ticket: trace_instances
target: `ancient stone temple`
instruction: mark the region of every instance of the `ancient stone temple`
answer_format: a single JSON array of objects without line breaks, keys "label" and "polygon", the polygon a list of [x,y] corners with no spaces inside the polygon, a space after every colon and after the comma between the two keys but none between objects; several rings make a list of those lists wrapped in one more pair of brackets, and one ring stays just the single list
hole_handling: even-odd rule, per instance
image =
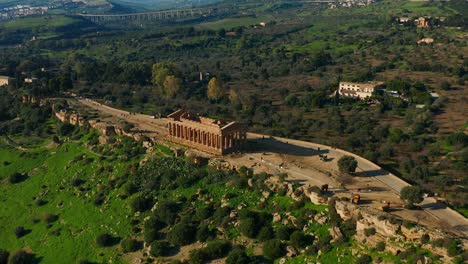
[{"label": "ancient stone temple", "polygon": [[168,140],[211,153],[222,155],[237,150],[240,146],[246,142],[246,127],[240,123],[234,122],[227,122],[223,120],[213,119],[202,117],[187,111],[180,110],[168,115]]}]

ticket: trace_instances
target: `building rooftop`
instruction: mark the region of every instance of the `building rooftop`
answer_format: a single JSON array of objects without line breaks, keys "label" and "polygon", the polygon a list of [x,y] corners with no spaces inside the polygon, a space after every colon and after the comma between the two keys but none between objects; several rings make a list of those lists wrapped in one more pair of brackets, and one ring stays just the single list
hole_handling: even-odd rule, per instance
[{"label": "building rooftop", "polygon": [[167,116],[170,120],[182,122],[187,123],[195,123],[198,125],[210,127],[215,127],[220,129],[221,130],[225,129],[235,124],[237,124],[237,122],[229,122],[225,120],[219,119],[214,119],[203,117],[200,116],[189,111],[182,110],[178,110],[173,113]]}]

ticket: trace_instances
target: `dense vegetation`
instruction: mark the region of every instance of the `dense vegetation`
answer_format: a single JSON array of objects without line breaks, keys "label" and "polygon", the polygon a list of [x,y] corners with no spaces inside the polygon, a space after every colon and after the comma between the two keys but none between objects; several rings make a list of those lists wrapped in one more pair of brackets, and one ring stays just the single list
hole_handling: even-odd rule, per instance
[{"label": "dense vegetation", "polygon": [[[450,204],[460,209],[465,208],[467,199],[456,199],[466,196],[466,169],[467,151],[464,116],[456,109],[465,109],[463,97],[466,75],[466,41],[460,38],[466,28],[466,7],[459,0],[436,3],[396,1],[382,1],[365,8],[328,10],[307,4],[287,5],[280,1],[267,4],[262,8],[246,5],[243,16],[234,18],[210,17],[203,21],[183,21],[175,26],[161,25],[156,29],[140,29],[118,25],[97,26],[84,22],[71,22],[67,28],[44,28],[44,35],[53,32],[60,36],[27,42],[19,48],[3,47],[0,57],[2,73],[17,78],[12,87],[23,88],[26,93],[33,96],[47,96],[70,90],[86,96],[100,98],[119,107],[152,114],[159,113],[166,114],[180,107],[195,109],[199,114],[236,119],[247,123],[253,131],[282,136],[316,141],[352,151],[380,164],[412,183],[420,184],[427,191],[443,194]],[[335,90],[340,80],[362,81],[379,80],[386,81],[387,90],[398,92],[402,97],[395,97],[385,93],[377,93],[372,101],[364,102],[329,95]],[[398,17],[414,18],[421,15],[445,16],[447,20],[438,22],[440,26],[429,29],[418,29],[411,25],[400,25],[394,20]],[[7,30],[1,32],[11,43],[21,43],[24,39],[11,38],[22,35]],[[437,43],[433,45],[419,45],[415,42],[422,37],[433,37]],[[35,76],[40,80],[32,84],[23,84],[22,78]],[[23,31],[26,39],[37,33],[27,27]],[[266,27],[250,27],[261,21],[268,22]],[[437,91],[441,98],[431,98],[429,91]],[[65,31],[74,33],[69,36],[63,35]]]},{"label": "dense vegetation", "polygon": [[[143,242],[152,245],[149,258],[174,257],[188,249],[192,264],[227,257],[227,263],[246,263],[271,261],[285,255],[288,246],[303,252],[296,261],[336,262],[339,254],[342,261],[365,263],[378,259],[398,262],[400,258],[412,262],[426,253],[417,247],[404,252],[398,258],[382,253],[385,244],[358,257],[351,254],[350,245],[354,246],[352,224],[340,221],[330,207],[313,205],[306,201],[294,201],[280,193],[262,201],[263,180],[269,176],[218,170],[192,164],[183,158],[175,158],[161,145],[144,167],[138,163],[147,155],[142,147],[128,139],[117,139],[112,147],[99,145],[97,132],[57,123],[51,119],[51,108],[21,102],[23,94],[36,98],[61,96],[67,91],[106,101],[114,106],[138,112],[166,114],[182,106],[204,115],[238,120],[247,123],[252,131],[319,142],[349,150],[376,162],[419,187],[405,191],[403,196],[410,206],[419,200],[423,192],[435,192],[445,197],[448,203],[466,214],[467,204],[468,137],[465,132],[467,42],[462,36],[466,31],[466,3],[462,0],[435,3],[384,0],[368,7],[333,10],[304,3],[290,4],[278,1],[256,5],[247,2],[239,5],[242,12],[190,21],[174,21],[175,25],[96,25],[84,20],[65,16],[35,17],[0,25],[0,74],[15,77],[11,85],[0,89],[0,182],[0,201],[7,209],[0,212],[2,238],[0,244],[0,260],[11,259],[58,262],[55,249],[61,248],[60,260],[77,261],[124,261],[120,255],[141,250]],[[382,80],[386,82],[386,89],[397,92],[401,98],[383,92],[364,102],[333,95],[341,80],[360,81]],[[395,22],[397,17],[415,18],[422,15],[447,17],[437,28],[421,29]],[[272,223],[272,212],[290,212],[298,221],[294,224]],[[330,243],[327,227],[339,226],[345,234],[343,241]],[[331,219],[326,225],[308,224],[306,219],[319,213],[325,213]],[[356,169],[351,158],[342,162],[342,172],[351,173]],[[435,38],[434,45],[419,45],[415,42],[424,37]],[[458,254],[459,245],[441,241],[441,245]],[[24,77],[39,78],[34,83],[24,83]],[[29,246],[36,255],[17,250]],[[431,97],[431,91],[437,91],[441,97]],[[267,27],[258,26],[258,22],[267,22]],[[249,178],[254,180],[251,188],[247,183]],[[41,242],[31,237],[45,237]]]}]

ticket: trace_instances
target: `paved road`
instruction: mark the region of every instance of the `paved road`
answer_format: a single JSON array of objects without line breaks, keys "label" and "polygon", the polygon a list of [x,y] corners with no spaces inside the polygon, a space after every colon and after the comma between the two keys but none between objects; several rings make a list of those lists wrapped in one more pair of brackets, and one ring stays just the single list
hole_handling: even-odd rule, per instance
[{"label": "paved road", "polygon": [[[363,172],[366,176],[371,177],[394,191],[397,196],[403,187],[411,185],[392,174],[387,172],[377,165],[359,156],[341,149],[333,148],[329,146],[308,142],[284,138],[274,137],[274,139],[287,144],[292,144],[303,148],[327,150],[327,156],[333,157],[337,160],[344,155],[354,156],[358,163],[358,169]],[[168,121],[164,118],[158,119],[154,119],[150,116],[141,114],[131,115],[127,112],[97,103],[87,99],[78,99],[81,103],[107,114],[115,116],[119,118],[123,118],[129,122],[139,125],[148,130],[154,129],[158,134],[165,133],[165,125]],[[462,215],[438,202],[432,198],[425,198],[421,205],[426,212],[454,229],[458,233],[463,236],[468,237],[468,220]],[[252,133],[248,133],[248,139],[270,138],[270,135],[265,135]],[[317,179],[313,179],[312,182],[314,184],[318,183]],[[300,173],[298,174],[310,178],[306,175]],[[291,172],[297,173],[295,170]]]}]

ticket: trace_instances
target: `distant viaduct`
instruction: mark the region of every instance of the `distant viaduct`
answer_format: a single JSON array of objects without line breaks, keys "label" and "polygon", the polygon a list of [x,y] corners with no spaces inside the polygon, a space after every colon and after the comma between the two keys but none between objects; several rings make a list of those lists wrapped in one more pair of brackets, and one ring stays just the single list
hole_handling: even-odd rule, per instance
[{"label": "distant viaduct", "polygon": [[198,8],[184,9],[168,10],[156,11],[140,13],[124,14],[78,14],[82,17],[91,21],[95,23],[101,23],[117,21],[159,21],[179,19],[185,18],[196,17],[210,16],[211,15],[218,14],[227,10],[219,8],[209,7],[205,8]]}]

